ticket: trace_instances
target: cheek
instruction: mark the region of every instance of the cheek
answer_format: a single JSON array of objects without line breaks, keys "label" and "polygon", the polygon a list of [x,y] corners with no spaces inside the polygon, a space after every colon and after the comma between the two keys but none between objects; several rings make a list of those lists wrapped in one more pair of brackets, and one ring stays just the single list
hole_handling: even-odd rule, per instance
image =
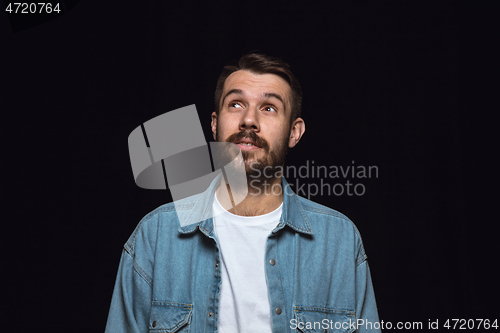
[{"label": "cheek", "polygon": [[239,125],[238,127],[238,122],[231,119],[223,118],[225,119],[219,119],[218,123],[217,124],[217,131],[219,136],[227,137],[237,131],[238,131]]},{"label": "cheek", "polygon": [[262,133],[266,133],[267,139],[274,142],[280,142],[284,139],[282,138],[288,137],[290,133],[289,128],[284,126],[283,127],[281,123],[279,124],[270,124],[270,126],[266,126],[265,128],[260,128],[262,129]]}]

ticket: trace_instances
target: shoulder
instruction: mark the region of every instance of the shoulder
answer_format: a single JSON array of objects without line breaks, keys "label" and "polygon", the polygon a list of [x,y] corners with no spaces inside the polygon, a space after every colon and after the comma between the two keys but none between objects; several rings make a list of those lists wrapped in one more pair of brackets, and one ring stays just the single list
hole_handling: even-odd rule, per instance
[{"label": "shoulder", "polygon": [[326,238],[333,242],[340,243],[354,247],[360,256],[366,258],[360,232],[352,220],[342,213],[338,211],[302,197],[298,196],[299,201],[315,235]]},{"label": "shoulder", "polygon": [[304,210],[311,213],[323,215],[349,223],[353,222],[345,215],[333,209],[328,207],[299,196],[297,196],[299,201],[301,205]]},{"label": "shoulder", "polygon": [[316,221],[325,221],[338,227],[343,227],[352,228],[355,232],[359,234],[359,232],[354,223],[345,215],[338,211],[318,203],[312,201],[302,197],[298,196],[299,201],[303,209],[309,217],[314,217],[309,221],[313,223]]},{"label": "shoulder", "polygon": [[180,225],[178,215],[189,214],[195,206],[199,199],[200,195],[196,195],[178,201],[167,203],[158,207],[145,215],[140,221],[124,246],[126,251],[133,256],[137,247],[146,245],[147,244],[153,248],[160,232],[163,239],[165,235],[176,236]]}]

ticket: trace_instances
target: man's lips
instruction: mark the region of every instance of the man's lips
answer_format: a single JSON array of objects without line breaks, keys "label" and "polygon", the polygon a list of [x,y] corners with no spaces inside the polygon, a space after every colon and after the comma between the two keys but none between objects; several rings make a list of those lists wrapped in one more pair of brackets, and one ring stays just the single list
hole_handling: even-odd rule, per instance
[{"label": "man's lips", "polygon": [[233,142],[236,144],[240,147],[241,150],[252,150],[261,149],[261,147],[256,144],[253,140],[246,138],[242,138],[244,139],[239,139]]}]

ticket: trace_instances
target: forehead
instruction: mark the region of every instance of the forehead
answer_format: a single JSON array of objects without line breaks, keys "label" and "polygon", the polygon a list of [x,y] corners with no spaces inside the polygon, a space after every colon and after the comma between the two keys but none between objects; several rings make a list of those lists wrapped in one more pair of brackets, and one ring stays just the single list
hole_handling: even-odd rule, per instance
[{"label": "forehead", "polygon": [[287,81],[275,74],[256,74],[252,72],[244,70],[238,70],[240,71],[233,72],[226,80],[224,84],[223,95],[233,89],[239,89],[251,96],[260,96],[266,93],[274,93],[282,95],[285,100],[289,102],[290,92],[291,88]]}]

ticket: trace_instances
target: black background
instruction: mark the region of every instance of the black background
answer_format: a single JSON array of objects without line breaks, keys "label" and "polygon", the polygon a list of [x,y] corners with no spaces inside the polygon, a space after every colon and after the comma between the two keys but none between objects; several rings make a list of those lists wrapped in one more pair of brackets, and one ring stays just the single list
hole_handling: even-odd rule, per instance
[{"label": "black background", "polygon": [[495,172],[498,152],[495,140],[496,104],[487,99],[499,94],[489,79],[497,77],[495,51],[499,35],[492,32],[499,12],[494,2],[378,1],[315,4],[309,1],[240,4],[131,1],[116,3],[83,1],[54,20],[14,33],[4,12],[1,16],[1,76],[0,107],[2,111],[2,302],[7,310],[3,327],[15,332],[39,330],[82,332],[103,332],[122,248],[142,216],[171,199],[169,191],[142,190],[134,184],[126,140],[133,129],[154,116],[195,103],[207,138],[211,142],[210,122],[215,82],[224,65],[253,50],[280,57],[289,63],[304,89],[303,114],[307,131],[298,146],[290,151],[286,165],[302,166],[308,160],[324,166],[375,165],[380,170],[377,178],[352,180],[365,184],[365,195],[315,196],[311,199],[348,215],[359,228],[367,251],[381,320],[423,322],[451,319],[498,319],[498,263]]}]

